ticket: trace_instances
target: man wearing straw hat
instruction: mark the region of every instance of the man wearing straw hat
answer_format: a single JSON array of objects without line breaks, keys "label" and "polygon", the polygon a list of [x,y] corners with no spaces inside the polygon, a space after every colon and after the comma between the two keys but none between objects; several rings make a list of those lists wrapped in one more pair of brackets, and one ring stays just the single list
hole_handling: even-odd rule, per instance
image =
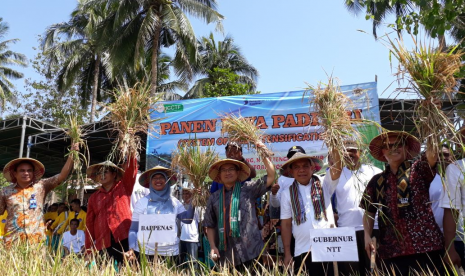
[{"label": "man wearing straw hat", "polygon": [[102,186],[88,200],[86,223],[87,230],[86,233],[85,246],[89,253],[96,250],[121,264],[124,259],[124,252],[128,250],[128,235],[131,224],[132,213],[130,207],[130,199],[135,183],[137,172],[137,164],[136,153],[131,153],[124,166],[125,170],[121,169],[112,162],[108,161],[93,165],[87,168],[86,173],[88,177]]},{"label": "man wearing straw hat", "polygon": [[[3,170],[3,174],[6,179],[13,184],[0,190],[0,213],[8,212],[4,240],[9,247],[12,242],[21,241],[26,241],[31,244],[39,243],[45,239],[45,226],[43,218],[44,199],[48,193],[60,184],[67,178],[73,167],[73,160],[70,154],[64,166],[59,174],[49,178],[41,179],[45,171],[44,165],[37,160],[30,158],[21,158],[15,159],[6,164]],[[71,150],[79,150],[79,144],[73,144]]]},{"label": "man wearing straw hat", "polygon": [[[338,227],[354,227],[356,232],[356,237],[359,262],[343,262],[339,263],[341,273],[348,275],[358,270],[359,275],[365,275],[370,268],[370,260],[365,252],[363,220],[364,210],[359,207],[360,201],[367,185],[373,176],[382,172],[380,169],[370,165],[361,164],[360,159],[360,151],[359,146],[355,140],[348,139],[344,141],[344,149],[346,153],[344,156],[346,166],[342,168],[341,157],[339,151],[334,152],[331,157],[332,160],[339,160],[334,165],[329,167],[329,173],[331,178],[330,182],[335,190],[334,194],[336,197],[335,206],[338,211]],[[377,220],[376,219],[374,229],[378,232]]]},{"label": "man wearing straw hat", "polygon": [[[256,171],[254,167],[254,166],[247,162],[247,160],[243,157],[242,152],[242,147],[237,142],[233,142],[229,141],[226,146],[225,148],[226,158],[228,159],[232,159],[237,160],[245,164],[249,167],[250,171],[250,173],[249,177],[245,180],[242,182],[248,181],[256,177]],[[221,188],[222,188],[223,184],[213,181],[210,189],[210,193],[213,193]]]},{"label": "man wearing straw hat", "polygon": [[[247,179],[250,175],[250,169],[245,163],[232,159],[224,159],[216,162],[210,167],[209,174],[210,178],[218,182],[223,183],[223,187],[211,195],[208,200],[204,221],[204,225],[207,229],[207,235],[211,247],[210,256],[215,261],[219,260],[220,264],[232,266],[242,270],[246,267],[251,267],[256,259],[260,254],[264,246],[258,226],[255,204],[256,198],[263,196],[269,189],[275,180],[275,167],[269,158],[263,158],[263,162],[265,166],[267,174],[259,179],[246,182],[241,186],[241,182]],[[266,147],[261,141],[256,147]]]},{"label": "man wearing straw hat", "polygon": [[[282,171],[281,175],[278,179],[278,183],[272,186],[271,191],[272,192],[270,198],[270,204],[272,207],[279,208],[280,206],[280,201],[282,192],[286,189],[292,184],[294,180],[289,174],[287,171]],[[298,152],[301,153],[306,154],[305,150],[300,146],[292,146],[288,151],[287,158],[289,159],[295,154]]]},{"label": "man wearing straw hat", "polygon": [[410,161],[420,153],[421,145],[418,139],[408,133],[400,131],[390,131],[379,135],[372,139],[369,146],[370,152],[375,159],[387,163],[384,171],[374,176],[368,184],[360,204],[361,208],[365,209],[365,216],[363,221],[365,233],[365,248],[369,257],[375,249],[371,241],[371,236],[374,224],[374,217],[377,213],[380,232],[378,254],[383,261],[382,268],[391,273],[394,268],[397,275],[407,275],[416,271],[421,274],[430,269],[435,276],[444,274],[441,251],[444,247],[444,239],[440,229],[435,220],[429,199],[429,187],[436,173],[437,156],[428,145],[426,153],[421,155],[415,162]]},{"label": "man wearing straw hat", "polygon": [[[289,266],[294,258],[294,270],[297,273],[301,267],[309,274],[314,275],[331,275],[333,266],[326,262],[320,263],[316,263],[312,262],[312,255],[309,251],[311,244],[310,229],[314,229],[329,228],[335,225],[333,213],[331,205],[331,195],[334,191],[326,182],[322,182],[319,177],[313,174],[322,169],[322,161],[317,158],[298,152],[283,164],[282,170],[287,171],[294,179],[293,183],[287,189],[283,190],[281,197],[281,227],[284,250],[284,266]],[[294,256],[291,255],[291,236],[294,235],[295,241]]]}]

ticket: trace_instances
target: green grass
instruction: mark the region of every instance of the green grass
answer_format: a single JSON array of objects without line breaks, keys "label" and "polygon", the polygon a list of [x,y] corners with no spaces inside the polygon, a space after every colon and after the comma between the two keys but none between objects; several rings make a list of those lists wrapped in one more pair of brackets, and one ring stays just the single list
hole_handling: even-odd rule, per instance
[{"label": "green grass", "polygon": [[[272,263],[270,266],[265,266],[262,261],[258,262],[251,270],[241,273],[232,269],[222,268],[211,270],[204,264],[199,262],[198,270],[195,270],[192,264],[186,265],[184,269],[175,267],[171,261],[164,262],[160,260],[153,262],[149,262],[143,257],[140,263],[135,262],[129,263],[127,262],[119,267],[115,266],[113,262],[96,254],[89,260],[72,255],[63,258],[50,252],[44,245],[34,245],[18,244],[10,248],[0,247],[0,275],[4,276],[9,275],[55,275],[59,276],[70,275],[76,276],[95,275],[109,276],[118,275],[174,275],[178,276],[211,275],[218,275],[222,276],[231,275],[254,275],[275,276],[294,275],[296,274],[283,272],[282,268]],[[436,275],[428,271],[422,271],[413,273],[413,275]],[[373,275],[385,276],[390,275],[395,276],[395,274],[385,274],[377,272]],[[450,275],[461,275],[454,271]]]}]

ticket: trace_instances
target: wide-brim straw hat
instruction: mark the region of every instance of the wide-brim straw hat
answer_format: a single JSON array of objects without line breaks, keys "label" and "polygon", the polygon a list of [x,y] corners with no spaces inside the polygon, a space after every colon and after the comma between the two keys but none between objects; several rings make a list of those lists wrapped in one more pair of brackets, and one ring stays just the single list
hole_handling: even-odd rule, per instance
[{"label": "wide-brim straw hat", "polygon": [[402,138],[407,148],[407,160],[410,160],[417,156],[421,151],[421,143],[417,138],[410,134],[404,131],[389,131],[384,133],[380,134],[372,139],[369,145],[370,154],[377,160],[387,163],[387,160],[382,152],[384,146],[386,141],[389,141],[389,137],[394,137],[398,139]]},{"label": "wide-brim straw hat", "polygon": [[281,166],[281,174],[284,176],[289,177],[293,177],[288,173],[288,169],[291,164],[299,160],[307,159],[310,160],[315,167],[314,173],[316,173],[322,169],[323,165],[323,161],[316,157],[301,153],[302,152],[297,152]]},{"label": "wide-brim straw hat", "polygon": [[93,179],[91,180],[96,181],[96,177],[99,170],[103,167],[111,167],[116,169],[117,174],[116,181],[117,181],[121,180],[124,174],[124,170],[119,167],[112,162],[110,161],[106,161],[104,162],[98,163],[90,166],[87,168],[86,173],[87,177]]},{"label": "wide-brim straw hat", "polygon": [[168,168],[166,168],[162,166],[156,166],[146,171],[140,175],[139,180],[140,185],[146,188],[150,188],[150,176],[157,172],[161,172],[165,174],[168,178],[168,181],[172,187],[177,181],[177,178],[173,171]]},{"label": "wide-brim straw hat", "polygon": [[18,181],[17,180],[14,176],[14,172],[16,168],[17,164],[18,164],[24,161],[30,162],[33,165],[34,169],[34,181],[40,180],[39,179],[43,176],[45,172],[45,168],[43,164],[39,161],[35,159],[31,158],[18,158],[13,160],[6,164],[3,170],[3,174],[5,178],[8,182],[16,183]]},{"label": "wide-brim straw hat", "polygon": [[238,175],[238,179],[241,183],[242,182],[248,179],[250,175],[250,168],[244,163],[240,161],[233,159],[224,159],[216,162],[212,164],[209,170],[209,177],[214,181],[221,183],[220,176],[220,167],[223,165],[227,164],[231,164],[235,165],[239,168]]}]

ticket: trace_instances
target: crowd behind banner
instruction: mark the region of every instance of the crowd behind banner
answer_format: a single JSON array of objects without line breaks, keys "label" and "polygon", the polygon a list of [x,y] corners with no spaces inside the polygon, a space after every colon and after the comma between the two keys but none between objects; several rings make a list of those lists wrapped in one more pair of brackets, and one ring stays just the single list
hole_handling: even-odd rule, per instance
[{"label": "crowd behind banner", "polygon": [[[188,185],[182,186],[181,197],[176,197],[171,186],[179,182],[171,169],[160,166],[153,167],[138,175],[137,152],[131,152],[122,168],[108,161],[90,166],[86,170],[87,176],[101,187],[91,195],[85,207],[78,198],[69,203],[54,203],[45,208],[44,197],[66,179],[74,163],[70,157],[59,174],[50,178],[42,178],[45,168],[40,161],[29,158],[18,158],[8,163],[2,172],[11,185],[0,190],[0,207],[3,241],[6,247],[15,246],[15,242],[39,243],[45,241],[50,251],[62,256],[72,255],[85,258],[94,253],[114,259],[118,266],[124,265],[125,261],[140,262],[141,258],[171,260],[167,264],[183,269],[191,265],[196,269],[201,261],[214,269],[226,267],[240,271],[251,271],[258,262],[265,265],[276,264],[284,270],[293,269],[296,274],[301,268],[308,275],[332,275],[336,267],[341,275],[370,275],[373,265],[371,257],[376,256],[377,269],[401,275],[417,272],[433,271],[433,275],[446,275],[455,266],[465,266],[462,215],[465,197],[464,180],[465,159],[453,162],[454,147],[443,144],[439,156],[429,146],[421,153],[422,146],[417,138],[405,132],[391,131],[375,136],[369,144],[369,152],[373,158],[386,164],[383,170],[369,164],[362,164],[362,152],[357,141],[346,139],[343,151],[329,152],[326,171],[321,159],[306,154],[304,147],[294,146],[288,149],[287,159],[279,171],[279,178],[271,158],[261,158],[267,174],[258,177],[254,167],[243,157],[241,145],[231,142],[225,146],[226,158],[216,162],[210,167],[208,175],[213,181],[206,206],[193,206],[192,198],[201,191]],[[355,262],[321,262],[312,250],[313,238],[310,229],[329,229],[342,227],[354,229],[358,255]],[[256,142],[255,148],[267,148],[262,142]],[[72,150],[80,150],[77,144],[71,146]]]}]

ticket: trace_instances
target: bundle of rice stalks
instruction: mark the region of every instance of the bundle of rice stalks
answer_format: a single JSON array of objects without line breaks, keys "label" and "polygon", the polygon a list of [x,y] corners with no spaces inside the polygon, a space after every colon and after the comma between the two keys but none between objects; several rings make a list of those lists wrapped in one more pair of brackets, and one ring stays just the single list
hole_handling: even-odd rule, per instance
[{"label": "bundle of rice stalks", "polygon": [[199,188],[201,192],[200,194],[194,192],[194,197],[192,202],[193,206],[206,206],[208,196],[210,195],[208,187],[204,183],[206,177],[207,177],[209,169],[214,162],[218,161],[219,157],[213,148],[209,146],[202,150],[199,145],[192,146],[185,144],[178,147],[177,151],[173,153],[172,160],[172,169],[174,170],[178,169],[183,174],[187,175],[195,188]]},{"label": "bundle of rice stalks", "polygon": [[419,98],[423,99],[415,108],[415,116],[414,121],[419,134],[419,138],[426,141],[437,152],[440,150],[439,141],[449,135],[454,133],[455,129],[449,118],[445,115],[441,108],[439,100],[447,99],[451,101],[454,93],[458,92],[458,74],[463,66],[461,59],[463,52],[456,47],[446,52],[441,51],[440,47],[434,47],[417,41],[412,37],[415,45],[415,49],[408,51],[402,39],[395,42],[389,39],[390,50],[399,62],[398,72],[396,74],[399,82],[406,80],[409,85],[405,88],[399,88],[398,91],[402,92],[415,93]]},{"label": "bundle of rice stalks", "polygon": [[262,159],[271,157],[275,154],[266,147],[257,147],[257,144],[261,144],[264,139],[264,133],[259,128],[259,126],[254,125],[254,121],[252,118],[242,117],[240,114],[236,116],[235,114],[230,113],[222,116],[222,129],[221,131],[223,136],[227,133],[229,141],[238,143],[240,145],[246,145],[249,149],[251,148],[255,150]]},{"label": "bundle of rice stalks", "polygon": [[115,101],[107,105],[106,109],[110,111],[109,118],[113,124],[114,129],[117,133],[117,137],[114,148],[109,158],[111,159],[119,152],[119,161],[121,161],[131,153],[137,153],[141,148],[141,137],[135,134],[140,133],[150,134],[148,133],[154,130],[154,123],[161,119],[151,119],[152,109],[153,105],[161,99],[161,96],[151,96],[150,84],[138,83],[132,88],[125,86],[120,86],[113,92]]},{"label": "bundle of rice stalks", "polygon": [[87,168],[90,157],[88,149],[86,142],[83,138],[84,134],[77,116],[73,115],[69,115],[66,124],[67,124],[66,133],[71,140],[71,145],[79,144],[79,147],[84,154],[79,151],[74,150],[70,150],[67,156],[71,155],[73,162],[73,170],[76,175],[76,183],[79,187],[80,191],[83,192],[84,185],[85,179],[84,175],[82,171],[83,163]]},{"label": "bundle of rice stalks", "polygon": [[[342,166],[350,166],[348,155],[346,148],[347,141],[361,145],[362,141],[361,136],[352,123],[355,123],[351,118],[347,110],[353,110],[353,104],[349,98],[342,93],[337,79],[335,79],[329,76],[327,85],[321,82],[315,87],[308,84],[307,92],[312,95],[310,98],[310,107],[313,112],[318,112],[319,123],[322,129],[322,136],[330,154],[338,154],[341,158]],[[361,123],[364,121],[360,120],[356,122]]]}]

